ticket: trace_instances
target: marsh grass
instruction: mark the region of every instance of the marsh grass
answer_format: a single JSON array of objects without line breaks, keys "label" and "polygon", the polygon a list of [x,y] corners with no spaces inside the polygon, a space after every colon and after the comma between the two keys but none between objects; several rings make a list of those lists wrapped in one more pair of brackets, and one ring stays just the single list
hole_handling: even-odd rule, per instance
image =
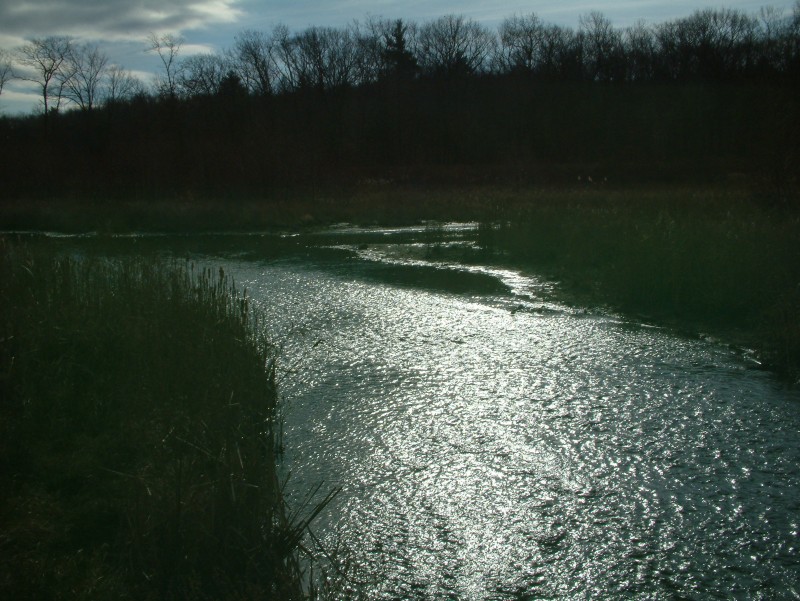
[{"label": "marsh grass", "polygon": [[[498,260],[548,274],[562,283],[562,291],[580,296],[581,302],[606,303],[618,309],[693,330],[719,334],[733,342],[757,348],[766,364],[794,378],[800,373],[800,198],[796,177],[781,169],[766,179],[736,172],[711,183],[687,182],[677,177],[663,181],[639,167],[619,170],[607,178],[592,164],[570,164],[554,170],[526,174],[526,168],[495,174],[465,169],[455,170],[448,178],[415,176],[364,180],[352,186],[275,191],[263,198],[218,200],[183,198],[162,201],[88,202],[65,200],[0,203],[0,225],[6,229],[56,230],[65,232],[196,231],[254,231],[313,228],[343,221],[360,224],[405,225],[428,221],[480,221],[481,257],[457,257],[453,260]],[[430,258],[440,258],[446,250],[431,232]]]},{"label": "marsh grass", "polygon": [[571,201],[530,203],[497,227],[484,226],[479,230],[484,246],[503,253],[507,261],[542,271],[562,283],[565,291],[628,312],[671,323],[690,330],[721,334],[733,342],[756,347],[767,365],[796,378],[800,372],[800,212],[763,206],[738,193],[677,191],[671,196],[652,199],[646,194],[595,193],[572,197]]},{"label": "marsh grass", "polygon": [[0,485],[4,491],[0,507],[0,597],[11,599],[203,599],[300,598],[302,590],[298,553],[305,530],[321,506],[300,508],[290,516],[284,506],[275,468],[278,398],[275,386],[275,355],[245,294],[239,293],[225,274],[146,259],[105,260],[38,253],[0,239],[0,399]]}]

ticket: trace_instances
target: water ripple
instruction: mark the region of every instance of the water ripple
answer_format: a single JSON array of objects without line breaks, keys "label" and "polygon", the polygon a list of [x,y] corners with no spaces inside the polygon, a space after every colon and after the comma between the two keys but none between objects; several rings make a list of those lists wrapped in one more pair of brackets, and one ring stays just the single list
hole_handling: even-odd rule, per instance
[{"label": "water ripple", "polygon": [[[373,598],[429,599],[608,598],[658,599],[724,597],[797,599],[800,579],[800,417],[797,393],[780,388],[767,374],[750,368],[739,354],[712,341],[683,338],[668,331],[545,301],[539,281],[484,271],[486,277],[506,278],[505,293],[402,286],[369,276],[370,262],[383,262],[378,253],[341,265],[292,260],[231,263],[230,267],[268,314],[277,338],[285,340],[284,365],[299,365],[281,387],[289,399],[286,468],[291,471],[290,503],[320,480],[344,489],[316,526],[322,539],[340,537],[371,570],[366,589]],[[545,307],[549,310],[509,310],[514,307]],[[431,268],[404,263],[403,269]]]}]

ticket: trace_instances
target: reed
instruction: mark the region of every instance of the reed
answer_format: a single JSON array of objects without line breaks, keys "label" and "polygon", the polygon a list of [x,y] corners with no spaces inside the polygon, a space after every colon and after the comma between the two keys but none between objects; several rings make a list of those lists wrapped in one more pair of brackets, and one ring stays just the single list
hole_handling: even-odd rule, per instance
[{"label": "reed", "polygon": [[631,313],[676,324],[685,329],[721,334],[733,342],[754,346],[768,365],[795,378],[800,372],[800,213],[763,206],[743,195],[715,192],[677,191],[670,196],[653,199],[645,193],[597,193],[575,196],[567,202],[531,202],[499,226],[481,228],[484,246],[504,253],[504,260],[546,273],[562,284],[565,291]]},{"label": "reed", "polygon": [[0,484],[1,488],[0,596],[4,598],[69,599],[200,599],[301,598],[304,594],[298,552],[304,531],[320,507],[308,507],[289,518],[276,473],[278,395],[275,388],[275,354],[245,293],[240,293],[224,273],[139,258],[110,260],[39,253],[0,239]]}]

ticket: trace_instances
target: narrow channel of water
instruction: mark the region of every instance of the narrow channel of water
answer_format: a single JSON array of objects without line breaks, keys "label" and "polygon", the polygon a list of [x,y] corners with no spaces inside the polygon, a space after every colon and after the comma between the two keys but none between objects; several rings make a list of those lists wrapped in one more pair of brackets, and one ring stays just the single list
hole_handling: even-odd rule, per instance
[{"label": "narrow channel of water", "polygon": [[[331,548],[339,541],[364,568],[357,576],[371,597],[391,599],[738,598],[767,599],[800,598],[800,396],[757,368],[747,355],[713,340],[690,338],[600,311],[558,303],[552,284],[512,271],[478,264],[434,260],[440,247],[419,242],[430,232],[409,230],[373,232],[339,230],[265,259],[252,250],[238,257],[222,252],[227,269],[265,311],[276,339],[284,342],[282,390],[288,400],[284,469],[289,473],[289,503],[300,504],[309,490],[323,481],[322,492],[341,486],[342,492],[316,523],[315,532]],[[469,231],[456,231],[442,243],[450,248],[471,245]]]}]

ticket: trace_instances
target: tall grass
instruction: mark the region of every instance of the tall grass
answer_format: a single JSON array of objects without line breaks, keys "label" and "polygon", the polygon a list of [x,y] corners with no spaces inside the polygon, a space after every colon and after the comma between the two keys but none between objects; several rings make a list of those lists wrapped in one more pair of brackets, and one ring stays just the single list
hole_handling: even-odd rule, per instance
[{"label": "tall grass", "polygon": [[576,195],[567,202],[531,202],[499,227],[481,229],[484,245],[504,252],[508,260],[544,271],[563,283],[567,291],[601,301],[622,310],[697,328],[708,328],[757,347],[765,361],[782,372],[795,376],[800,375],[800,213],[761,206],[740,195],[694,191],[650,198],[646,194],[629,191]]},{"label": "tall grass", "polygon": [[275,470],[277,394],[275,388],[275,356],[245,295],[239,293],[224,274],[145,259],[106,260],[49,256],[0,240],[0,486],[4,492],[0,505],[0,597],[11,599],[203,599],[300,598],[303,592],[297,550],[314,508],[289,521]]}]

